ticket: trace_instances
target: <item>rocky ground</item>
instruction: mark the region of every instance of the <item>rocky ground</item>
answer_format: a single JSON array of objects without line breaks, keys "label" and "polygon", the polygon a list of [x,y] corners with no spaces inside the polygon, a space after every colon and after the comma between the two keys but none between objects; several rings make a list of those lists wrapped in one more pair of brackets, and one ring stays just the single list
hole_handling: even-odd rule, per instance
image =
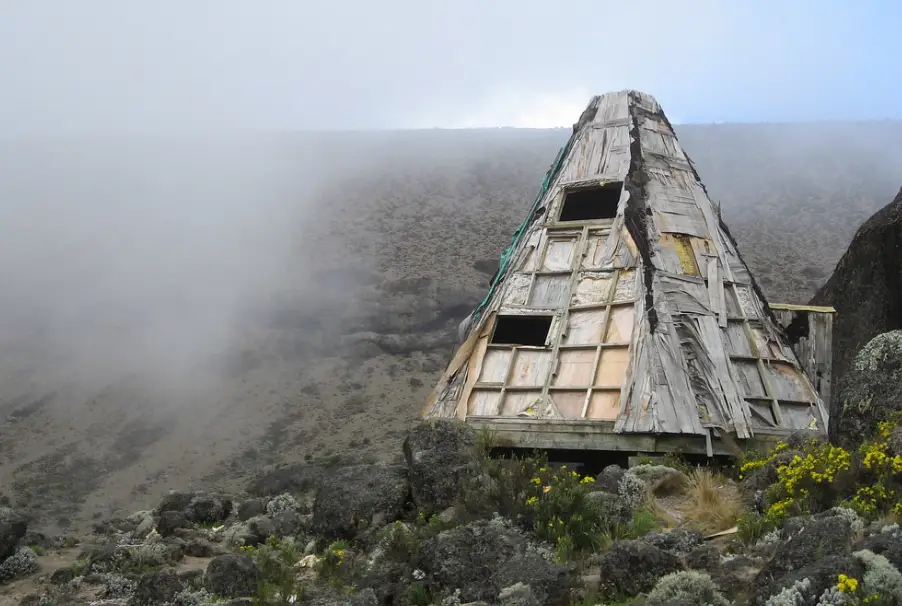
[{"label": "rocky ground", "polygon": [[333,604],[418,606],[476,604],[509,606],[623,604],[654,606],[753,605],[759,606],[902,605],[902,392],[902,331],[880,334],[859,352],[842,392],[839,442],[834,445],[812,434],[797,433],[768,453],[750,454],[730,468],[693,467],[678,459],[643,462],[627,470],[611,464],[594,477],[532,456],[512,459],[491,457],[492,436],[450,421],[424,422],[406,434],[396,463],[362,463],[337,457],[327,463],[298,463],[269,470],[236,494],[171,492],[153,509],[97,522],[90,535],[52,537],[29,531],[27,520],[9,507],[0,508],[0,599],[5,605],[76,605]]}]

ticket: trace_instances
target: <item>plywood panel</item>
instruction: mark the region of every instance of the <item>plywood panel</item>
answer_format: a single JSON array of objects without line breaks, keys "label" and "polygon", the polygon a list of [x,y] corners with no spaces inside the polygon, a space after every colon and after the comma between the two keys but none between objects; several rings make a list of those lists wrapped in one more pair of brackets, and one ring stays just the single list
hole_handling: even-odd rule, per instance
[{"label": "plywood panel", "polygon": [[528,412],[528,409],[536,409],[541,408],[541,390],[535,391],[524,391],[506,392],[503,400],[501,412],[501,416],[516,416],[521,413]]},{"label": "plywood panel", "polygon": [[737,371],[743,396],[749,398],[766,398],[767,396],[756,362],[734,361],[733,363]]},{"label": "plywood panel", "polygon": [[503,383],[507,372],[512,354],[512,350],[507,350],[492,349],[487,350],[482,362],[481,369],[478,381],[481,383]]},{"label": "plywood panel", "polygon": [[610,316],[607,334],[605,338],[605,343],[622,344],[629,344],[631,339],[635,321],[635,309],[633,305],[624,305],[620,306],[612,306]]},{"label": "plywood panel", "polygon": [[493,416],[499,414],[500,391],[494,390],[473,390],[470,395],[467,409],[468,415],[475,416]]},{"label": "plywood panel", "polygon": [[577,238],[571,238],[566,239],[558,238],[551,238],[548,242],[548,246],[542,266],[542,271],[562,271],[571,269],[575,253]]},{"label": "plywood panel", "polygon": [[753,356],[748,337],[745,332],[743,323],[737,322],[730,322],[727,328],[723,330],[726,344],[730,355],[749,357]]},{"label": "plywood panel", "polygon": [[620,410],[620,391],[593,391],[586,414],[587,418],[598,420],[615,420],[619,414]]},{"label": "plywood panel", "polygon": [[817,420],[815,408],[809,405],[780,404],[780,409],[784,424],[793,429],[813,429]]},{"label": "plywood panel", "polygon": [[554,385],[559,387],[572,386],[588,386],[592,384],[596,352],[595,348],[586,350],[563,350],[559,352],[559,360],[558,370],[554,380]]},{"label": "plywood panel", "polygon": [[765,370],[769,383],[775,394],[776,398],[780,400],[811,401],[813,400],[811,392],[806,385],[801,373],[795,368],[787,364],[765,364]]},{"label": "plywood panel", "polygon": [[543,386],[551,369],[552,355],[552,351],[521,350],[516,351],[516,357],[509,381],[511,385],[518,386]]},{"label": "plywood panel", "polygon": [[586,253],[581,262],[581,267],[585,269],[601,269],[604,258],[604,253],[607,236],[596,232],[590,232],[587,245]]},{"label": "plywood panel", "polygon": [[567,303],[569,297],[570,275],[556,275],[554,276],[536,276],[535,283],[530,297],[529,306],[536,308],[556,309],[564,307]]},{"label": "plywood panel", "polygon": [[638,293],[637,274],[635,270],[630,269],[620,271],[613,300],[614,303],[630,302],[634,301]]},{"label": "plywood panel", "polygon": [[571,305],[574,306],[604,303],[609,300],[611,288],[613,283],[613,273],[591,273],[581,272],[579,275],[576,289],[571,300]]},{"label": "plywood panel", "polygon": [[574,311],[569,314],[566,341],[567,344],[577,345],[601,343],[604,332],[605,311],[602,309],[594,309],[592,310],[586,310]]},{"label": "plywood panel", "polygon": [[585,390],[571,391],[560,391],[556,390],[551,392],[551,397],[555,406],[564,418],[569,419],[577,419],[581,418],[582,413],[587,393]]},{"label": "plywood panel", "polygon": [[617,348],[607,348],[603,349],[600,359],[595,384],[601,386],[622,386],[629,363],[629,352],[627,347]]},{"label": "plywood panel", "polygon": [[526,304],[529,288],[531,280],[531,276],[527,274],[512,274],[508,279],[508,281],[503,300],[503,305],[517,306],[521,306]]}]

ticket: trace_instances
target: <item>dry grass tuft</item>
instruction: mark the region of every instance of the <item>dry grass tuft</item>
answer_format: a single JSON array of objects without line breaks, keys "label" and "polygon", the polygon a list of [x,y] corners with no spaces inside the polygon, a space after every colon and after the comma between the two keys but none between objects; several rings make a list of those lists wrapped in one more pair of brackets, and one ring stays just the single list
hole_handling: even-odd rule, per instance
[{"label": "dry grass tuft", "polygon": [[688,525],[695,528],[704,534],[719,532],[733,527],[744,508],[743,499],[736,485],[724,477],[709,469],[700,467],[690,472],[688,485],[679,509]]}]

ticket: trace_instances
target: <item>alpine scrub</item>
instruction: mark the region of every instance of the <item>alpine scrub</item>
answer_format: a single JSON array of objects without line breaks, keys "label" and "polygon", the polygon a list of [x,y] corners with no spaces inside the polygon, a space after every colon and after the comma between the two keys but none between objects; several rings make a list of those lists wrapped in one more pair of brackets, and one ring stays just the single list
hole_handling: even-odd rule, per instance
[{"label": "alpine scrub", "polygon": [[789,517],[822,512],[836,505],[847,507],[866,519],[872,520],[884,516],[902,516],[902,454],[893,452],[890,443],[891,433],[902,425],[902,414],[897,413],[890,420],[880,423],[874,437],[862,443],[855,453],[829,443],[812,440],[805,443],[789,459],[790,447],[786,442],[781,442],[767,455],[745,461],[740,468],[740,480],[780,461],[776,468],[776,481],[765,490],[767,506],[761,514],[746,514],[739,524],[746,539],[753,540],[776,528]]}]

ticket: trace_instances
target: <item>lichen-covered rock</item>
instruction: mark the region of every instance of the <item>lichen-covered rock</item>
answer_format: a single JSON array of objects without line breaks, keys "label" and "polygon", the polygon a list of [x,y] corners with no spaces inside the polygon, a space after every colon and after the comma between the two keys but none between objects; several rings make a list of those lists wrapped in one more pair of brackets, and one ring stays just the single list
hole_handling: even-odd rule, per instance
[{"label": "lichen-covered rock", "polygon": [[752,604],[756,606],[769,606],[808,605],[815,606],[819,597],[831,588],[836,586],[838,575],[842,573],[860,580],[864,572],[864,566],[850,554],[843,555],[829,555],[789,572],[774,582],[766,583],[755,582],[755,593]]},{"label": "lichen-covered rock", "polygon": [[555,563],[549,552],[532,543],[522,532],[500,519],[489,521],[480,521],[441,532],[421,546],[420,564],[438,590],[458,589],[460,602],[493,601],[504,588],[523,583],[528,585],[540,603],[555,603],[565,596],[573,581],[573,570],[569,566]]},{"label": "lichen-covered rock", "polygon": [[315,534],[328,538],[353,538],[361,529],[371,526],[373,517],[381,514],[388,521],[400,518],[408,502],[410,491],[406,468],[378,463],[369,465],[357,465],[337,469],[324,478],[315,498],[312,523]]},{"label": "lichen-covered rock", "polygon": [[730,601],[724,597],[719,588],[708,574],[692,571],[681,571],[666,575],[657,582],[645,601],[645,606],[672,606],[677,603],[689,606],[730,606]]},{"label": "lichen-covered rock", "polygon": [[769,597],[777,589],[789,586],[789,579],[795,580],[792,573],[806,567],[812,566],[831,558],[848,559],[853,535],[850,522],[841,516],[836,515],[811,520],[786,542],[778,547],[773,556],[761,570],[756,579],[756,586],[760,588],[758,597]]},{"label": "lichen-covered rock", "polygon": [[128,602],[128,606],[156,606],[170,602],[184,589],[174,569],[169,569],[146,572],[140,576],[135,585],[134,592]]},{"label": "lichen-covered rock", "polygon": [[19,542],[25,535],[27,531],[27,523],[24,517],[8,507],[0,507],[0,561],[10,556],[14,553]]},{"label": "lichen-covered rock", "polygon": [[853,536],[850,521],[837,515],[820,518],[812,518],[796,533],[789,537],[788,541],[779,547],[771,560],[761,573],[765,575],[776,573],[787,572],[815,561],[820,557],[831,555],[843,555],[849,552]]},{"label": "lichen-covered rock", "polygon": [[237,554],[227,554],[218,556],[210,561],[204,573],[204,588],[211,593],[226,597],[239,597],[255,595],[260,574],[255,562],[246,556]]},{"label": "lichen-covered rock", "polygon": [[185,509],[185,514],[188,520],[196,524],[214,524],[222,522],[227,519],[231,512],[233,505],[231,499],[223,496],[203,494],[199,494],[193,497]]},{"label": "lichen-covered rock", "polygon": [[626,476],[633,475],[643,480],[652,494],[659,497],[668,496],[680,492],[688,483],[688,477],[682,472],[674,468],[662,465],[656,465],[642,464],[630,468],[624,475]]},{"label": "lichen-covered rock", "polygon": [[156,525],[157,532],[164,537],[177,536],[180,530],[190,528],[191,525],[186,515],[181,511],[167,510],[160,513]]},{"label": "lichen-covered rock", "polygon": [[38,567],[38,561],[36,553],[29,547],[20,547],[11,555],[0,562],[0,584],[8,583],[14,580],[35,572]]},{"label": "lichen-covered rock", "polygon": [[855,551],[868,550],[876,554],[886,557],[888,561],[898,569],[902,571],[902,531],[897,527],[886,527],[885,530],[865,538],[857,542],[854,547]]},{"label": "lichen-covered rock", "polygon": [[[813,305],[832,305],[837,309],[833,329],[833,366],[832,371],[834,386],[846,383],[846,377],[856,353],[869,341],[878,335],[900,327],[900,310],[902,306],[902,255],[899,250],[902,245],[902,189],[892,202],[874,214],[860,226],[830,278],[811,300]],[[838,412],[831,406],[830,423],[832,428]]]},{"label": "lichen-covered rock", "polygon": [[608,551],[602,553],[595,557],[600,572],[600,588],[605,594],[613,597],[626,596],[634,596],[652,589],[659,579],[671,573],[680,571],[683,567],[679,557],[641,540],[615,541]]},{"label": "lichen-covered rock", "polygon": [[167,511],[185,512],[192,499],[198,494],[194,492],[189,492],[171,491],[163,497],[157,507],[157,513],[160,514]]},{"label": "lichen-covered rock", "polygon": [[502,589],[498,596],[498,602],[503,606],[541,606],[542,603],[537,599],[533,592],[531,587],[521,582],[506,588]]},{"label": "lichen-covered rock", "polygon": [[830,434],[833,441],[848,449],[855,449],[864,437],[872,435],[880,422],[887,420],[892,413],[902,410],[902,329],[876,336],[860,350],[840,386],[837,413],[830,420]]},{"label": "lichen-covered rock", "polygon": [[596,477],[595,486],[597,490],[614,494],[618,493],[620,483],[627,470],[615,464],[612,464],[605,467]]},{"label": "lichen-covered rock", "polygon": [[271,519],[274,535],[280,537],[296,536],[304,530],[306,525],[306,518],[296,511],[282,511],[271,516]]},{"label": "lichen-covered rock", "polygon": [[429,420],[421,423],[408,434],[403,444],[403,452],[410,471],[410,480],[413,502],[428,514],[436,513],[454,505],[460,488],[461,479],[470,473],[475,441],[475,434],[471,428],[459,422],[447,420]]},{"label": "lichen-covered rock", "polygon": [[642,540],[661,549],[678,555],[683,556],[688,554],[703,543],[703,535],[699,532],[683,528],[679,528],[668,532],[655,532],[644,536]]},{"label": "lichen-covered rock", "polygon": [[238,504],[237,513],[238,520],[243,522],[249,519],[266,513],[267,500],[263,498],[252,498]]}]

